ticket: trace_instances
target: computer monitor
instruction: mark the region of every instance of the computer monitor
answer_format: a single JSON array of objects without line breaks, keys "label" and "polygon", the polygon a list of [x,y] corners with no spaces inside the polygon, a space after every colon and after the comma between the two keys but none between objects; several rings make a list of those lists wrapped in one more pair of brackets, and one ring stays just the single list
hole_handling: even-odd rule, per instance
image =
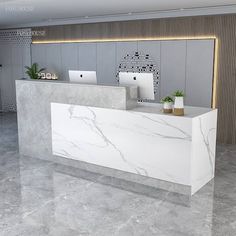
[{"label": "computer monitor", "polygon": [[142,73],[124,72],[120,72],[119,75],[119,83],[122,85],[136,85],[138,88],[138,98],[141,99],[155,100],[154,91],[154,86],[153,73]]},{"label": "computer monitor", "polygon": [[81,71],[73,70],[69,70],[69,76],[70,82],[73,82],[87,84],[97,84],[97,82],[96,71]]}]

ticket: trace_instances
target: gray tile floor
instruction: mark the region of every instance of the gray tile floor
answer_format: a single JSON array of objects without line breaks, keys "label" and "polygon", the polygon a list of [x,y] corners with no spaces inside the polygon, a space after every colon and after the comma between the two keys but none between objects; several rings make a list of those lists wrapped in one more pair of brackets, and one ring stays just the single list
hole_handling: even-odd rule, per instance
[{"label": "gray tile floor", "polygon": [[226,146],[220,145],[217,149],[216,178],[196,194],[189,202],[178,196],[173,197],[171,193],[155,190],[155,194],[148,194],[147,189],[145,194],[137,193],[133,187],[133,192],[106,184],[102,181],[98,181],[100,177],[94,176],[92,174],[77,170],[78,176],[72,175],[67,168],[48,162],[26,157],[19,157],[18,150],[16,116],[12,114],[0,114],[0,236],[36,236],[40,235],[69,236],[89,235],[96,236],[111,236],[115,235],[126,236],[145,236],[160,235],[183,236],[187,235],[236,236],[236,146]]}]

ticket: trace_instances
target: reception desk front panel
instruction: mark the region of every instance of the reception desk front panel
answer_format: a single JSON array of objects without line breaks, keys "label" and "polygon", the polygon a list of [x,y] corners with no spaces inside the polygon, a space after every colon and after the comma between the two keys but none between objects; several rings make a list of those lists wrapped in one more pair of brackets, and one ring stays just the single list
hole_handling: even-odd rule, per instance
[{"label": "reception desk front panel", "polygon": [[196,117],[177,117],[158,114],[160,110],[159,105],[153,106],[146,104],[141,105],[135,110],[127,111],[63,104],[51,103],[52,135],[52,145],[53,155],[61,156],[70,159],[86,162],[100,166],[107,167],[174,183],[189,186],[192,194],[214,177],[215,150],[216,128],[216,111],[211,111]]}]

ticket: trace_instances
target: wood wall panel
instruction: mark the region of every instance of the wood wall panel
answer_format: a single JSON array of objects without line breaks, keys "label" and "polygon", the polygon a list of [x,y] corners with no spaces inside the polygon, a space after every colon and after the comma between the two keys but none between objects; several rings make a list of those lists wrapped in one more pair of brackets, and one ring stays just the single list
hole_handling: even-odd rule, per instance
[{"label": "wood wall panel", "polygon": [[60,40],[91,39],[115,39],[119,38],[123,39],[130,38],[159,37],[169,37],[204,36],[215,35],[219,40],[219,58],[218,75],[217,98],[216,104],[219,110],[218,121],[218,141],[222,143],[232,143],[236,144],[236,26],[236,14],[230,15],[204,16],[174,18],[147,20],[141,20],[121,22],[98,23],[77,25],[51,26],[34,28],[34,30],[46,30],[46,36],[44,37],[35,38],[32,40]]}]

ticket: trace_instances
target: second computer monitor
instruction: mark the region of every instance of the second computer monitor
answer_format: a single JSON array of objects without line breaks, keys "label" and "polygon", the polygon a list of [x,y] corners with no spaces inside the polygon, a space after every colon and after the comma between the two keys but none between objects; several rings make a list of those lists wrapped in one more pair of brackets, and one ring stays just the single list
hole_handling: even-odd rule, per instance
[{"label": "second computer monitor", "polygon": [[96,71],[81,71],[73,70],[69,70],[69,76],[70,82],[73,82],[87,84],[97,84],[97,82]]},{"label": "second computer monitor", "polygon": [[155,99],[154,90],[154,85],[153,74],[151,73],[142,73],[124,72],[120,72],[119,75],[119,83],[122,85],[134,85],[138,86],[138,98],[141,99],[145,100],[143,99],[153,100]]}]

